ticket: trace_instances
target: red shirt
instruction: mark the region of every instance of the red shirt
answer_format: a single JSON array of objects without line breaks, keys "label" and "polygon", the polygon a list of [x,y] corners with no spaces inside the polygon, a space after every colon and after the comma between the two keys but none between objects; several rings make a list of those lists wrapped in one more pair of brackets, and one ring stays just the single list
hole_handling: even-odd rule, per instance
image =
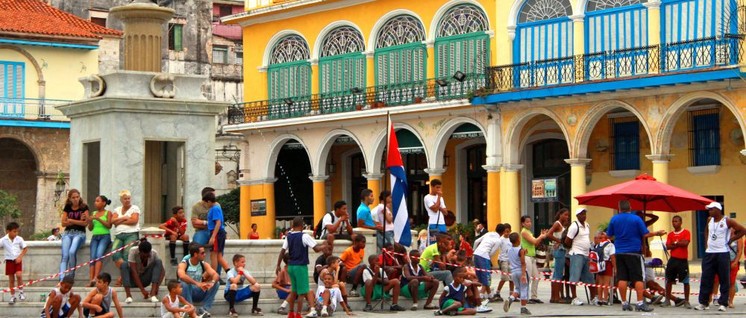
[{"label": "red shirt", "polygon": [[[666,245],[672,244],[676,241],[686,240],[691,241],[691,236],[690,232],[686,229],[682,229],[680,233],[672,232],[668,233],[667,238]],[[679,259],[684,259],[684,260],[688,259],[688,247],[682,247],[680,246],[670,250],[671,257]]]},{"label": "red shirt", "polygon": [[175,219],[172,216],[165,224],[166,227],[171,230],[176,232],[180,235],[184,234],[186,231],[187,226],[187,222],[186,219],[180,222]]},{"label": "red shirt", "polygon": [[467,258],[471,258],[473,255],[473,250],[471,245],[464,239],[463,241],[462,239],[459,248],[459,250],[465,250],[466,252],[466,256]]}]

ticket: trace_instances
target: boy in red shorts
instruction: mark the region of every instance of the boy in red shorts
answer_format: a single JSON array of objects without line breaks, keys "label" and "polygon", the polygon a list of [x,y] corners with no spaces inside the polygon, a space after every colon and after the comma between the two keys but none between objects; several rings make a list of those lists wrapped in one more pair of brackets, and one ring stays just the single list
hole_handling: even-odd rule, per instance
[{"label": "boy in red shorts", "polygon": [[189,243],[189,237],[186,233],[187,225],[184,208],[180,206],[177,206],[172,209],[173,217],[158,227],[166,231],[166,236],[169,241],[169,245],[171,260],[171,265],[175,266],[179,264],[175,256],[176,243],[177,239],[182,241],[183,253],[184,256],[189,255],[188,249]]},{"label": "boy in red shorts", "polygon": [[[10,292],[11,296],[9,303],[11,305],[15,304],[16,300],[15,292],[16,280],[17,280],[18,285],[23,285],[22,276],[22,258],[27,253],[28,248],[23,238],[18,235],[20,225],[15,222],[11,222],[6,225],[6,235],[0,239],[0,243],[4,249],[5,263],[5,274],[8,275]],[[19,291],[18,300],[24,301],[26,298],[22,288],[18,288]]]},{"label": "boy in red shorts", "polygon": [[[691,238],[690,232],[686,229],[682,229],[682,218],[676,214],[672,219],[672,225],[675,230],[667,235],[666,247],[670,252],[670,258],[667,263],[665,271],[666,283],[666,299],[663,304],[665,306],[670,306],[670,301],[674,299],[676,307],[683,306],[688,309],[691,308],[689,301],[690,286],[689,281],[688,248]],[[672,287],[677,281],[684,284],[684,299],[683,301],[672,296]]]}]

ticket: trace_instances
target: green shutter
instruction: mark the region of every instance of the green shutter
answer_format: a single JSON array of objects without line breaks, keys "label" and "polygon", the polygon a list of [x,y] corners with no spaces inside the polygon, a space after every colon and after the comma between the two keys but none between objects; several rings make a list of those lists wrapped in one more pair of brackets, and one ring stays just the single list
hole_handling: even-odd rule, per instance
[{"label": "green shutter", "polygon": [[179,24],[176,24],[172,27],[174,28],[173,32],[174,36],[174,50],[177,51],[182,51],[183,49],[182,41],[183,39],[183,25]]},{"label": "green shutter", "polygon": [[[286,118],[302,116],[306,114],[310,111],[311,89],[311,69],[310,64],[306,61],[299,61],[286,63],[270,65],[268,70],[269,110],[269,117],[273,119],[278,118]],[[293,101],[289,106],[286,101]]]},{"label": "green shutter", "polygon": [[358,104],[362,104],[362,101],[358,102],[355,100],[363,96],[361,93],[351,96],[350,93],[354,87],[364,92],[366,85],[366,58],[362,53],[357,52],[329,57],[324,57],[319,60],[320,102],[320,109],[322,113],[332,113],[352,110]]},{"label": "green shutter", "polygon": [[[436,63],[435,67],[436,79],[440,79],[448,82],[448,86],[444,87],[436,87],[438,98],[450,98],[458,96],[464,96],[469,92],[483,85],[485,67],[489,65],[490,52],[489,49],[489,36],[483,32],[476,32],[468,34],[437,38],[435,42],[435,59]],[[460,83],[455,80],[452,76],[458,71],[467,75],[467,81]]]}]

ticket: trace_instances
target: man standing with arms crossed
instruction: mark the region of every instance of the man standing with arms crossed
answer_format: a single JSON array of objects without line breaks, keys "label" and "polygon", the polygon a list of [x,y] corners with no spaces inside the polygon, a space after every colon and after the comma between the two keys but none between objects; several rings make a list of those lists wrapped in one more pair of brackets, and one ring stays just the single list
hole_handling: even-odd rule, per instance
[{"label": "man standing with arms crossed", "polygon": [[443,198],[442,197],[442,182],[438,179],[434,179],[430,181],[430,193],[425,196],[423,200],[425,208],[427,211],[429,218],[428,224],[429,240],[431,244],[435,243],[437,233],[446,233],[447,229],[445,223],[445,216],[447,213],[447,209]]},{"label": "man standing with arms crossed", "polygon": [[633,311],[632,307],[626,298],[628,283],[632,281],[637,297],[637,303],[634,311],[650,312],[654,310],[643,301],[644,284],[643,271],[642,242],[645,238],[658,235],[659,236],[667,233],[663,230],[653,232],[649,232],[641,218],[630,211],[630,202],[622,199],[619,203],[619,213],[611,218],[607,231],[608,237],[615,237],[617,272],[619,293],[622,300],[622,307],[623,311]]}]

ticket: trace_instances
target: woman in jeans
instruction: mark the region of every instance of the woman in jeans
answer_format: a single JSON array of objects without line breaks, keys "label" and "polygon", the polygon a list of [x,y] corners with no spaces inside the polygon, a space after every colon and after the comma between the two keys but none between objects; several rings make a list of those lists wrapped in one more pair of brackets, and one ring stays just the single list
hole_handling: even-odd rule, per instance
[{"label": "woman in jeans", "polygon": [[[96,197],[94,204],[96,211],[91,214],[88,224],[88,228],[92,233],[90,245],[90,256],[91,260],[95,260],[104,255],[111,242],[110,229],[112,225],[112,213],[104,208],[112,202],[105,195],[100,195]],[[102,260],[98,260],[90,264],[89,278],[91,282],[89,287],[94,287],[96,284],[96,280],[102,268]]]},{"label": "woman in jeans", "polygon": [[[113,251],[129,244],[139,239],[139,232],[140,230],[139,219],[141,211],[138,206],[131,204],[131,193],[127,190],[121,190],[119,195],[122,206],[116,208],[113,213],[112,224],[114,227],[114,240],[111,249]],[[120,251],[114,252],[113,259],[117,268],[121,268],[121,266],[127,259],[130,248],[127,248]],[[117,285],[121,285],[121,276],[117,281]]]},{"label": "woman in jeans", "polygon": [[[569,226],[570,220],[569,209],[563,208],[556,212],[554,223],[547,234],[547,238],[553,242],[552,246],[554,261],[554,270],[552,279],[556,281],[561,281],[563,278],[565,270],[566,249],[562,244],[561,239],[566,227]],[[561,297],[563,284],[552,282],[551,285],[551,294],[550,303],[560,303],[567,304],[571,302]]]},{"label": "woman in jeans", "polygon": [[[525,215],[520,218],[520,222],[522,227],[520,234],[521,236],[521,247],[526,250],[525,262],[529,277],[534,278],[540,277],[536,261],[536,248],[546,238],[548,230],[542,230],[541,233],[538,237],[534,237],[534,233],[530,230],[532,227],[532,217]],[[531,293],[529,303],[534,304],[539,304],[544,303],[538,297],[538,280],[532,278],[531,285]]]},{"label": "woman in jeans", "polygon": [[[80,247],[85,244],[86,234],[86,227],[89,210],[87,205],[81,197],[80,192],[76,189],[72,189],[68,191],[66,202],[63,209],[61,224],[65,229],[61,237],[62,255],[60,266],[60,273],[59,278],[61,282],[65,275],[65,270],[76,266],[77,258],[77,253]],[[75,273],[73,270],[69,275],[74,277]]]}]

